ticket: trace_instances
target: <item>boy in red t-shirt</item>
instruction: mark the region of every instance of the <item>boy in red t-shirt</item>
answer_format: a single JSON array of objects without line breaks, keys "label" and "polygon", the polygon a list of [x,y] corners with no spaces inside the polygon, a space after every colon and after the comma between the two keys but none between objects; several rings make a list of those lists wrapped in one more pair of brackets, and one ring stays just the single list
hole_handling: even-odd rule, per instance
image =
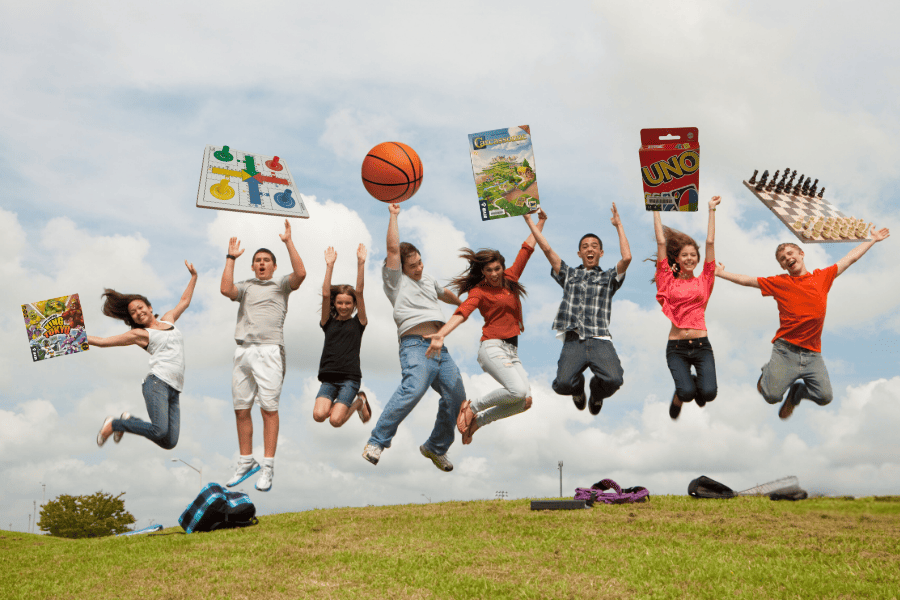
[{"label": "boy in red t-shirt", "polygon": [[776,250],[776,259],[788,275],[755,278],[726,272],[720,262],[715,276],[743,285],[760,289],[763,296],[774,296],[779,310],[780,326],[773,340],[773,349],[770,361],[764,366],[756,388],[769,404],[781,402],[784,392],[789,392],[779,411],[779,417],[784,420],[790,417],[796,405],[805,398],[824,406],[832,401],[831,384],[821,354],[821,338],[827,306],[827,297],[834,279],[860,258],[876,243],[889,237],[889,231],[886,227],[877,231],[872,228],[871,239],[857,246],[835,264],[825,269],[817,269],[809,274],[804,263],[804,252],[794,243],[781,243]]}]

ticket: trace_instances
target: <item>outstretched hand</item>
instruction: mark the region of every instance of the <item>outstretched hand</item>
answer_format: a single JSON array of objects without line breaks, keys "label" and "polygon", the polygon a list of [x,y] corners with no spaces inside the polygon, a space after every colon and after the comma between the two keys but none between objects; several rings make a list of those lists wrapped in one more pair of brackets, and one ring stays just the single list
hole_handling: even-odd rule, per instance
[{"label": "outstretched hand", "polygon": [[358,264],[364,264],[366,260],[367,256],[367,250],[364,244],[360,243],[358,247],[357,252]]},{"label": "outstretched hand", "polygon": [[439,355],[443,346],[443,336],[442,336],[437,333],[423,336],[426,339],[430,339],[430,344],[426,352],[426,358],[434,358]]},{"label": "outstretched hand", "polygon": [[291,240],[291,226],[288,219],[285,219],[285,230],[284,234],[279,234],[279,238],[280,238],[282,242],[287,243]]},{"label": "outstretched hand", "polygon": [[709,202],[708,205],[709,205],[709,209],[713,210],[721,201],[721,197],[719,196],[713,196]]},{"label": "outstretched hand", "polygon": [[197,272],[194,267],[192,263],[190,263],[186,260],[185,259],[185,264],[187,268],[192,276],[192,277],[196,277],[197,276]]},{"label": "outstretched hand", "polygon": [[390,214],[395,216],[400,214],[400,207],[399,203],[389,203],[388,206]]},{"label": "outstretched hand", "polygon": [[615,203],[612,204],[611,212],[612,210],[611,224],[615,227],[619,227],[621,224],[621,220],[618,213]]},{"label": "outstretched hand", "polygon": [[244,250],[240,248],[240,241],[235,237],[231,237],[229,244],[228,255],[234,256],[236,258],[241,256],[244,252]]},{"label": "outstretched hand", "polygon": [[328,266],[333,266],[337,258],[337,254],[333,247],[329,246],[325,251],[324,255],[326,264]]},{"label": "outstretched hand", "polygon": [[880,230],[876,230],[873,225],[870,233],[871,237],[874,242],[879,242],[889,237],[890,233],[888,228],[883,228]]},{"label": "outstretched hand", "polygon": [[718,261],[715,271],[715,276],[720,277],[721,277],[725,270],[723,263],[719,262]]}]

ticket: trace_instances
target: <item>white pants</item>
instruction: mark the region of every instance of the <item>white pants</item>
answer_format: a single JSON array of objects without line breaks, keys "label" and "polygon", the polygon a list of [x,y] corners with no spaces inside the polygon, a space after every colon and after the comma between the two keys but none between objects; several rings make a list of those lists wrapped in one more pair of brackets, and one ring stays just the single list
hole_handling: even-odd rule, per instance
[{"label": "white pants", "polygon": [[265,411],[277,411],[285,372],[285,358],[283,346],[275,344],[250,344],[246,343],[237,347],[234,354],[232,388],[233,401],[235,410],[250,409],[255,402]]},{"label": "white pants", "polygon": [[503,387],[471,402],[471,410],[476,413],[478,425],[483,426],[494,421],[524,412],[526,398],[530,396],[530,386],[527,380],[527,375],[518,357],[516,346],[498,339],[484,340],[480,346],[477,359],[482,369],[500,383]]}]

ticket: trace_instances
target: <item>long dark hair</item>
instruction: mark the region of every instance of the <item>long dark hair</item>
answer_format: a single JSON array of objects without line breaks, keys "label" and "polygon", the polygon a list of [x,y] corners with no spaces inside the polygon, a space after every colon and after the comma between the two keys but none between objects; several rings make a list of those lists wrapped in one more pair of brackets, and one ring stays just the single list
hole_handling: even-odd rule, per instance
[{"label": "long dark hair", "polygon": [[[335,305],[336,296],[339,294],[349,295],[353,299],[354,309],[358,306],[358,299],[356,290],[351,286],[346,284],[330,285],[330,318],[337,318],[338,314]],[[351,310],[351,317],[353,313]]]},{"label": "long dark hair", "polygon": [[[675,277],[680,274],[680,268],[677,262],[677,258],[681,251],[686,246],[693,246],[697,252],[698,259],[700,255],[699,244],[690,236],[678,230],[662,225],[665,242],[666,240],[666,253],[667,261]],[[650,258],[644,260],[647,261],[658,262],[658,256],[655,254]],[[656,284],[656,274],[650,281]]]},{"label": "long dark hair", "polygon": [[[468,261],[470,266],[462,273],[450,281],[450,286],[456,288],[458,296],[468,292],[485,280],[482,269],[492,262],[499,262],[505,271],[505,259],[499,251],[492,249],[482,249],[476,252],[468,248],[460,248],[461,253],[460,257]],[[517,281],[511,281],[504,276],[501,281],[504,288],[509,289],[520,302],[522,296],[527,295],[524,286]]]},{"label": "long dark hair", "polygon": [[[123,294],[111,289],[106,288],[101,297],[106,299],[102,308],[103,315],[124,321],[131,329],[140,328],[144,328],[135,323],[130,316],[128,309],[129,304],[135,300],[142,300],[152,311],[152,306],[149,301],[145,296],[138,294]],[[154,314],[155,319],[160,315]]]}]

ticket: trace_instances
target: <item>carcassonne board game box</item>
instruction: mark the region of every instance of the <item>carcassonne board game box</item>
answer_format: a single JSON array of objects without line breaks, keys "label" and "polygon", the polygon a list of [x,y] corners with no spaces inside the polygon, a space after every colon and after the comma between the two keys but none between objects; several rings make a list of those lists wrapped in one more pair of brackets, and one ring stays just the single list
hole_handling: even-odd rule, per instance
[{"label": "carcassonne board game box", "polygon": [[540,206],[536,177],[536,170],[529,125],[518,126],[469,134],[469,146],[481,217],[485,221],[523,215]]},{"label": "carcassonne board game box", "polygon": [[699,194],[699,145],[697,128],[670,128],[666,129],[641,129],[641,146],[639,153],[643,183],[645,206],[646,211],[697,211]]},{"label": "carcassonne board game box", "polygon": [[77,294],[70,295],[21,305],[32,358],[36,362],[54,357],[78,353],[89,349],[81,305]]}]

